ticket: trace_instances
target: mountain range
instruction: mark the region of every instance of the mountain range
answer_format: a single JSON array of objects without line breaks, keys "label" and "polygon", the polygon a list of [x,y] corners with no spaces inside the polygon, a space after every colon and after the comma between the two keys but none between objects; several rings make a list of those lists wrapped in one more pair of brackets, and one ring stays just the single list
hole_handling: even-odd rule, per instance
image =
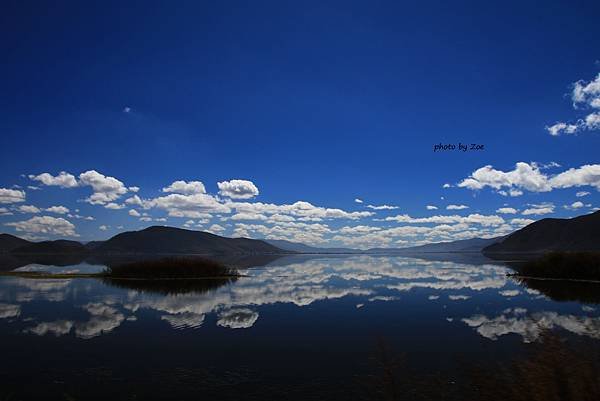
[{"label": "mountain range", "polygon": [[423,253],[482,253],[486,255],[516,253],[541,253],[549,251],[600,251],[600,211],[569,219],[546,218],[533,223],[507,236],[487,239],[479,238],[436,243],[406,248],[374,248],[363,250],[348,248],[321,248],[284,240],[265,240],[242,238],[228,238],[206,232],[181,229],[172,227],[154,226],[138,231],[122,232],[105,241],[92,241],[84,244],[76,241],[63,240],[31,242],[9,234],[0,234],[0,253],[19,255],[87,254],[98,255],[185,254],[243,255],[320,254],[400,254]]},{"label": "mountain range", "polygon": [[542,253],[552,251],[600,251],[600,210],[593,213],[568,219],[546,218],[530,224],[512,233],[499,242],[489,245],[483,249],[484,254],[521,253]]}]

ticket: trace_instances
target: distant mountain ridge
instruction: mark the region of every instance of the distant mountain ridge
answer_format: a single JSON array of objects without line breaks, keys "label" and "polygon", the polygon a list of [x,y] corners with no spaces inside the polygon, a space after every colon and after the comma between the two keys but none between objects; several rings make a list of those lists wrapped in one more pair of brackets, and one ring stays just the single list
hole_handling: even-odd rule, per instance
[{"label": "distant mountain ridge", "polygon": [[12,250],[11,253],[16,254],[47,254],[45,255],[54,254],[78,254],[88,252],[85,246],[79,242],[67,240],[56,240],[54,241],[30,242],[27,244],[19,247]]},{"label": "distant mountain ridge", "polygon": [[154,226],[142,230],[121,233],[98,245],[91,251],[95,253],[106,254],[121,254],[125,253],[140,254],[160,253],[179,254],[266,254],[285,253],[285,251],[263,241],[245,238],[227,238],[206,232],[181,229],[172,227]]},{"label": "distant mountain ridge", "polygon": [[0,253],[8,253],[19,247],[25,246],[32,243],[32,242],[26,240],[9,234],[0,234]]},{"label": "distant mountain ridge", "polygon": [[405,248],[374,248],[363,250],[348,248],[321,248],[284,240],[263,240],[244,238],[228,238],[206,232],[187,230],[173,227],[153,226],[142,230],[120,233],[105,241],[93,241],[85,244],[75,241],[62,240],[33,242],[8,234],[0,234],[0,254],[30,255],[78,254],[101,255],[154,254],[203,254],[226,255],[258,255],[298,253],[303,254],[400,254],[423,253],[475,253],[482,252],[487,255],[501,253],[540,253],[550,251],[600,251],[600,211],[569,219],[548,218],[537,221],[507,236],[487,239],[477,238],[428,244]]},{"label": "distant mountain ridge", "polygon": [[568,219],[548,218],[537,221],[509,235],[502,241],[482,249],[485,254],[508,253],[541,253],[551,251],[600,251],[600,210],[593,213]]},{"label": "distant mountain ridge", "polygon": [[327,248],[315,247],[303,244],[285,240],[275,240],[265,239],[264,241],[268,243],[281,249],[293,252],[311,254],[319,254],[323,253],[326,254],[328,253],[333,254],[356,253],[360,253],[365,252],[357,249],[345,248]]}]

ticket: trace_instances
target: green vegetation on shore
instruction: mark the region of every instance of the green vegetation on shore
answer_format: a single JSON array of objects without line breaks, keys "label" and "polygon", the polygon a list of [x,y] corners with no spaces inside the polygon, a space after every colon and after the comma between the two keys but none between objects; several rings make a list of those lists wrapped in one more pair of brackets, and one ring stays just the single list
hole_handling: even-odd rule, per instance
[{"label": "green vegetation on shore", "polygon": [[600,252],[550,252],[537,259],[527,262],[516,268],[517,272],[516,276],[539,278],[558,279],[581,280],[600,280]]}]

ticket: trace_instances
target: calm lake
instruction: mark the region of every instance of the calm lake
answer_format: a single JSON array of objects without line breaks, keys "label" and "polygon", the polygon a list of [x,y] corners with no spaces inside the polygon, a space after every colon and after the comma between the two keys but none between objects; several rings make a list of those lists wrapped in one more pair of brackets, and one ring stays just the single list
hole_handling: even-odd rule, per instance
[{"label": "calm lake", "polygon": [[[569,284],[519,283],[507,276],[508,267],[479,256],[437,255],[425,258],[390,256],[322,256],[287,256],[243,269],[244,278],[208,285],[161,287],[132,283],[115,286],[95,278],[65,279],[32,279],[0,276],[0,400],[217,399],[239,400],[386,399],[380,392],[385,360],[402,359],[402,368],[423,375],[441,375],[444,387],[460,386],[466,367],[492,366],[522,355],[547,332],[600,347],[600,311],[595,294],[600,294],[599,287],[581,288]],[[92,272],[104,269],[104,265],[84,262],[63,266],[25,264],[17,269],[59,272]]]}]

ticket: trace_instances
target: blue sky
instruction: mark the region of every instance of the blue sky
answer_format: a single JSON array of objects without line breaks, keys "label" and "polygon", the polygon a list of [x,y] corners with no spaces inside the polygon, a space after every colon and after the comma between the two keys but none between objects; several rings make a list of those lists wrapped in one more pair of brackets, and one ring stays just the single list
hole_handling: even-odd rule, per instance
[{"label": "blue sky", "polygon": [[[121,231],[161,224],[211,231],[230,236],[284,238],[315,244],[362,246],[402,246],[440,240],[504,234],[542,217],[568,217],[590,212],[599,206],[600,92],[600,30],[598,1],[536,3],[520,2],[420,2],[414,5],[395,2],[230,2],[219,4],[181,2],[175,7],[165,2],[39,3],[16,2],[6,5],[0,18],[2,61],[0,65],[0,231],[35,239],[69,237],[80,240],[105,239]],[[433,151],[434,144],[483,143],[483,151]],[[392,209],[372,209],[367,205],[396,207]]]}]

